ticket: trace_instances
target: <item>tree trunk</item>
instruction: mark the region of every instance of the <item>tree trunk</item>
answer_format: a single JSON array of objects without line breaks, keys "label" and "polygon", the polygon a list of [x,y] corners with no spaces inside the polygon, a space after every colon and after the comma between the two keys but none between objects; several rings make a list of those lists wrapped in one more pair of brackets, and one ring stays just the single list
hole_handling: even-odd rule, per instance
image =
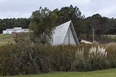
[{"label": "tree trunk", "polygon": [[40,74],[41,72],[40,68],[34,60],[33,63],[33,64],[36,70],[36,73]]},{"label": "tree trunk", "polygon": [[86,38],[89,39],[89,34],[87,34]]}]

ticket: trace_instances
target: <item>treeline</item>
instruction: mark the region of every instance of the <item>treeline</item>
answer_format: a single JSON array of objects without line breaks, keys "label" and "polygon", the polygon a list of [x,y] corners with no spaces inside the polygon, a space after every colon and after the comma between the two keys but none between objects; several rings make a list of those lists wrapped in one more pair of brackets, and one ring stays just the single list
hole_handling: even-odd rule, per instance
[{"label": "treeline", "polygon": [[72,5],[69,7],[64,7],[59,10],[60,9],[56,9],[52,11],[55,12],[58,16],[59,17],[57,23],[60,24],[65,22],[69,20],[72,20],[74,26],[78,37],[82,36],[80,35],[82,34],[86,34],[86,37],[87,39],[92,37],[92,32],[94,27],[95,36],[99,38],[100,40],[102,36],[103,37],[104,34],[116,34],[116,19],[113,18],[103,17],[99,14],[95,14],[92,16],[85,18],[84,14],[83,16],[82,14],[78,7],[77,6],[73,7]]},{"label": "treeline", "polygon": [[87,36],[86,35],[87,39],[91,37],[89,36],[92,36],[93,28],[94,30],[96,38],[97,37],[100,39],[105,36],[102,35],[107,34],[116,34],[116,28],[115,23],[116,25],[116,19],[111,18],[113,19],[111,19],[106,17],[103,17],[99,14],[95,14],[92,16],[84,19],[85,30],[84,34],[85,33]]},{"label": "treeline", "polygon": [[[116,34],[116,20],[115,18],[111,18],[103,17],[99,14],[95,14],[92,16],[85,18],[84,14],[83,16],[82,14],[78,7],[77,6],[73,7],[71,4],[69,7],[63,7],[60,9],[55,9],[52,11],[51,12],[55,13],[58,17],[58,19],[56,24],[58,25],[70,20],[72,20],[74,26],[77,34],[79,38],[81,34],[86,34],[86,37],[89,38],[90,38],[90,37],[92,33],[93,28],[94,28],[96,37],[102,38],[101,37],[105,34]],[[12,19],[0,19],[0,32],[1,34],[3,30],[8,28],[19,27],[28,28],[30,23],[30,19],[32,18],[27,19],[25,18],[20,18],[16,19],[14,18]],[[45,24],[47,21],[47,23],[50,22],[46,20]],[[40,10],[39,8],[38,12]],[[44,17],[46,16],[41,16]],[[54,16],[53,19],[54,21]],[[44,8],[43,10],[45,10]]]},{"label": "treeline", "polygon": [[2,31],[8,28],[18,27],[27,28],[29,27],[30,21],[29,19],[25,18],[16,18],[18,19],[13,18],[9,19],[8,18],[6,19],[0,19],[0,33],[2,33]]}]

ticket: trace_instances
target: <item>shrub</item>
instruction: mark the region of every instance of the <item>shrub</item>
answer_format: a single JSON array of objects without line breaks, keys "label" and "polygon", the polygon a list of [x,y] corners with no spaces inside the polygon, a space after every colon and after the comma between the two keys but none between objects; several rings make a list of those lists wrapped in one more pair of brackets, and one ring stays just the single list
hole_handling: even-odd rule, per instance
[{"label": "shrub", "polygon": [[107,50],[102,47],[100,48],[99,44],[98,47],[91,47],[89,51],[89,60],[91,64],[93,69],[96,70],[108,68],[110,67],[110,62],[107,57],[107,52],[104,50]]},{"label": "shrub", "polygon": [[[16,52],[16,48],[15,47],[11,53],[10,48],[8,45],[3,45],[5,46],[1,46],[0,49],[0,75],[4,76],[7,75],[14,75],[18,74],[19,70],[18,71],[17,64],[18,64],[16,60],[17,60],[16,56],[18,56],[14,53]],[[10,45],[13,46],[15,45]]]},{"label": "shrub", "polygon": [[73,52],[75,48],[75,46],[67,45],[60,45],[58,46],[52,46],[50,49],[49,53],[47,54],[50,54],[50,59],[52,60],[52,64],[54,68],[54,70],[59,71],[65,71],[72,70],[72,64],[74,56],[73,57],[74,53],[75,52]]},{"label": "shrub", "polygon": [[89,64],[88,59],[87,60],[84,56],[84,48],[80,49],[78,49],[75,53],[76,61],[75,59],[74,65],[77,71],[87,71],[92,70],[91,64]]},{"label": "shrub", "polygon": [[[29,43],[26,47],[34,50],[34,54],[33,52],[32,56],[34,58],[38,55],[40,55],[39,58],[36,59],[36,62],[42,73],[52,71],[88,71],[95,70],[104,69],[112,67],[116,67],[116,55],[115,57],[116,51],[116,45],[112,45],[96,44],[91,44],[93,45],[87,44],[81,44],[76,46],[70,45],[60,45],[56,46],[40,44],[37,47],[33,48],[34,44],[35,43]],[[30,50],[24,48],[24,45],[21,45],[11,44],[9,45],[0,46],[0,75],[10,75],[27,74],[31,74],[36,73],[36,71],[35,66],[34,68],[32,61],[28,58],[23,56],[29,56],[29,54]],[[43,57],[44,55],[46,57]],[[41,56],[42,54],[43,56]]]},{"label": "shrub", "polygon": [[116,44],[112,44],[114,43],[106,45],[106,48],[108,52],[108,57],[111,63],[111,67],[114,68],[116,67]]},{"label": "shrub", "polygon": [[[76,58],[74,63],[74,67],[75,66],[77,71],[87,71],[94,70],[105,69],[110,67],[110,61],[107,57],[107,53],[105,48],[101,47],[99,45],[96,47],[97,46],[93,47],[93,46],[90,48],[88,53],[87,54],[87,50],[85,55],[84,52],[85,52],[84,49],[85,48],[79,49],[77,50],[75,54],[77,54],[75,56]],[[86,55],[89,54],[88,57]],[[88,49],[85,49],[85,51],[86,50]]]}]

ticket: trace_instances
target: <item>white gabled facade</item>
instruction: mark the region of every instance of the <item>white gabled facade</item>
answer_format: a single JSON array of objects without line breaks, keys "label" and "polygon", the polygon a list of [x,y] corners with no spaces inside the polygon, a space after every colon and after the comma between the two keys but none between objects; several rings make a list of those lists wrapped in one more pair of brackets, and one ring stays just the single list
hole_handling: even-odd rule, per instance
[{"label": "white gabled facade", "polygon": [[75,45],[79,43],[76,33],[74,29],[72,21],[69,21],[67,22],[56,27],[56,28],[53,33],[53,38],[52,45],[56,45],[65,44],[70,44]]},{"label": "white gabled facade", "polygon": [[3,34],[12,34],[12,32],[17,32],[15,33],[22,32],[29,32],[29,29],[22,29],[22,27],[14,27],[13,29],[9,29],[3,30]]}]

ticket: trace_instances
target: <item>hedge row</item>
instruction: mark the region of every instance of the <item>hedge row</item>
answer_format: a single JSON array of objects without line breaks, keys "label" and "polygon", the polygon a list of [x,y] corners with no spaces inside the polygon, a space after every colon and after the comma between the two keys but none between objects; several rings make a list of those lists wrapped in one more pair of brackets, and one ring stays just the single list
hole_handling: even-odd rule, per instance
[{"label": "hedge row", "polygon": [[[116,66],[116,55],[115,57],[116,51],[116,45],[114,44],[91,44],[93,45],[87,44],[81,44],[76,46],[68,45],[58,45],[60,46],[44,45],[40,44],[36,47],[34,49],[33,45],[32,48],[27,46],[23,47],[25,46],[11,44],[9,45],[5,45],[0,47],[0,74],[1,76],[10,75],[30,74],[38,73],[37,71],[39,67],[40,72],[39,73],[54,71],[88,71],[104,69],[111,68],[115,68]],[[105,49],[105,53],[107,52],[106,56],[101,54],[100,54],[102,50],[98,54],[99,48],[100,47],[101,49]],[[92,46],[94,48],[96,48],[96,50],[93,50],[90,54],[91,49],[92,50]],[[95,52],[93,52],[93,51],[97,51]],[[31,52],[34,51],[33,53]],[[30,56],[31,54],[31,58]],[[32,60],[33,59],[35,60]],[[36,63],[33,63],[34,62]],[[35,64],[37,65],[34,65]]]}]

